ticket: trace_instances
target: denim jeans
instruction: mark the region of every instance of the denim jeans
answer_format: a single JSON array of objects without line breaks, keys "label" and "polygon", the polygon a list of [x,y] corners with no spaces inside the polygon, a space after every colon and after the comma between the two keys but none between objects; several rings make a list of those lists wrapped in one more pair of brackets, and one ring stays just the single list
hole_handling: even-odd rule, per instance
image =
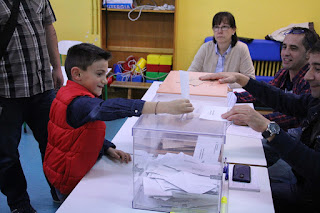
[{"label": "denim jeans", "polygon": [[48,135],[47,130],[47,126],[49,119],[49,115],[51,104],[55,96],[54,90],[52,90],[27,98],[4,98],[0,97],[0,188],[2,193],[7,196],[7,202],[11,209],[14,207],[30,201],[27,191],[27,184],[20,162],[18,148],[21,137],[21,128],[24,122],[26,122],[32,131],[35,138],[38,143],[42,159],[43,160],[46,148]]}]

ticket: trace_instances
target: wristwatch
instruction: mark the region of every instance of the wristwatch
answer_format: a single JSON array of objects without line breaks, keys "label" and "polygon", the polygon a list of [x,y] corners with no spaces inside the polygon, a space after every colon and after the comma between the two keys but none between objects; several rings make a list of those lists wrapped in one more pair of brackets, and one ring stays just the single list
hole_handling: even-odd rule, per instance
[{"label": "wristwatch", "polygon": [[278,124],[274,122],[270,122],[267,127],[267,128],[263,133],[262,131],[262,136],[266,139],[274,135],[279,134],[280,130],[280,128]]}]

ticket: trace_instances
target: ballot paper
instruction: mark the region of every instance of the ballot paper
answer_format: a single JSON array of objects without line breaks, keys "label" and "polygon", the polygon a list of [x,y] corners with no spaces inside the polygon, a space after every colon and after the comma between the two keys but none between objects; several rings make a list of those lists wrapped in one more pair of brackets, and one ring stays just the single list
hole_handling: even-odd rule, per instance
[{"label": "ballot paper", "polygon": [[227,96],[228,102],[228,107],[232,107],[236,104],[237,98],[237,96],[233,93],[235,92],[228,92]]},{"label": "ballot paper", "polygon": [[186,155],[182,153],[181,153],[177,155],[176,156],[174,160],[167,161],[162,164],[166,166],[174,169],[180,171],[184,171],[203,176],[207,176],[208,177],[213,176],[218,174],[222,175],[221,172],[221,166],[218,164],[213,164],[203,163],[198,159],[197,159],[192,156]]},{"label": "ballot paper", "polygon": [[[187,155],[183,153],[175,154],[171,153],[167,153],[163,155],[160,154],[152,158],[148,157],[148,166],[143,165],[144,168],[142,173],[135,179],[135,183],[141,181],[141,187],[139,187],[139,193],[135,196],[140,200],[135,204],[146,206],[152,206],[152,208],[158,208],[165,211],[174,207],[184,206],[182,208],[208,208],[214,212],[216,212],[220,202],[219,195],[221,191],[222,166],[219,162],[208,164],[192,156]],[[143,151],[140,156],[147,156]],[[213,176],[217,173],[220,173],[220,175]]]},{"label": "ballot paper", "polygon": [[167,196],[172,196],[172,192],[171,191],[167,191],[163,190],[159,184],[157,183],[156,179],[148,178],[149,177],[144,177],[143,180],[144,194],[150,196],[157,196],[159,197],[164,196],[169,197]]},{"label": "ballot paper", "polygon": [[168,177],[165,178],[166,181],[170,183],[188,193],[201,194],[203,194],[209,191],[213,190],[217,188],[217,180],[211,179],[207,177],[197,175],[187,172],[178,172],[174,174],[173,174]]},{"label": "ballot paper", "polygon": [[210,106],[206,105],[208,106],[203,106],[202,110],[201,108],[201,113],[199,117],[201,119],[211,120],[220,121],[228,121],[228,120],[221,118],[221,115],[229,111],[230,109],[230,107],[212,106]]},{"label": "ballot paper", "polygon": [[242,136],[254,138],[262,139],[262,134],[259,132],[258,132],[247,126],[241,126],[233,124],[227,128],[227,134]]},{"label": "ballot paper", "polygon": [[167,153],[167,154],[158,156],[151,164],[145,171],[147,177],[143,177],[143,183],[144,195],[153,196],[158,198],[172,196],[172,192],[199,194],[204,194],[211,191],[211,194],[217,194],[219,189],[219,177],[215,180],[210,174],[222,173],[221,166],[203,163],[191,156],[186,155],[182,153],[174,154]]},{"label": "ballot paper", "polygon": [[189,99],[190,99],[190,95],[189,78],[189,72],[185,71],[181,71],[181,69],[179,72],[180,76],[180,80],[181,94],[182,98]]},{"label": "ballot paper", "polygon": [[202,136],[198,136],[198,138],[196,146],[194,152],[193,157],[200,160],[202,162],[207,163],[211,163],[218,162],[221,150],[221,146],[224,141],[222,137],[215,137],[217,138]]}]

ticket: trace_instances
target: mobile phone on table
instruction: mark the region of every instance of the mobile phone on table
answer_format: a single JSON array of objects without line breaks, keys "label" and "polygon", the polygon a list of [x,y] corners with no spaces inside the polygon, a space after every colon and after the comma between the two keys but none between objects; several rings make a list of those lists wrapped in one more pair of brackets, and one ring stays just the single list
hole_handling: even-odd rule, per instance
[{"label": "mobile phone on table", "polygon": [[233,168],[233,173],[232,180],[234,181],[250,183],[251,181],[251,170],[250,166],[247,165],[235,164]]}]

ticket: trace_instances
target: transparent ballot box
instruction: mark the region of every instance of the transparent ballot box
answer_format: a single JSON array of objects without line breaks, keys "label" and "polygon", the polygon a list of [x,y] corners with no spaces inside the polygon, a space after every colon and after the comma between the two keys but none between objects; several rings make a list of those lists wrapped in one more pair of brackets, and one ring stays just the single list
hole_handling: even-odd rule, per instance
[{"label": "transparent ballot box", "polygon": [[221,121],[202,119],[199,112],[194,114],[176,115],[145,115],[141,116],[133,128],[133,165],[133,176],[134,180],[133,201],[133,208],[167,212],[191,211],[210,212],[219,212],[221,196],[221,188],[223,168],[223,148],[225,141],[225,135],[227,122]]}]

